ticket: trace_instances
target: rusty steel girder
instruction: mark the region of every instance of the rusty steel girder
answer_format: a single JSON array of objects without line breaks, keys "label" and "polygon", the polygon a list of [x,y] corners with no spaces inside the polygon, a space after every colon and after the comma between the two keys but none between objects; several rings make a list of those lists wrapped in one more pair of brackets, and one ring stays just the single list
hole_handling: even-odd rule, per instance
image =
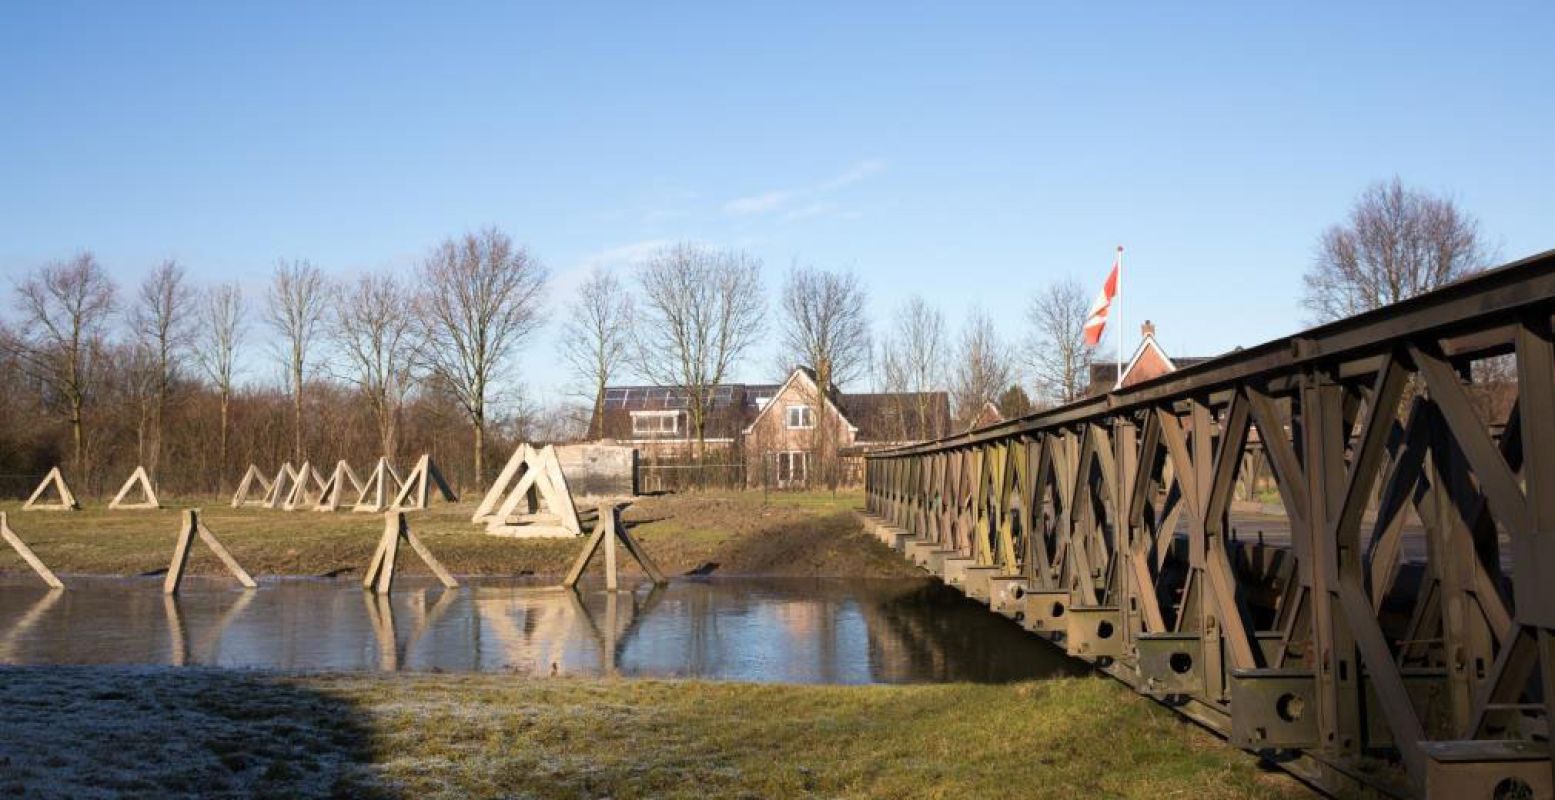
[{"label": "rusty steel girder", "polygon": [[[1549,797],[1555,794],[1550,745],[1555,690],[1555,258],[1553,250],[1403,302],[1223,356],[1132,387],[953,437],[867,454],[867,509],[885,532],[906,533],[959,576],[978,574],[981,599],[1138,689],[1320,786],[1341,789],[1359,782],[1401,797]],[[1233,496],[1266,478],[1280,502],[1255,514],[1234,509]],[[1241,534],[1258,527],[1256,544]]]}]

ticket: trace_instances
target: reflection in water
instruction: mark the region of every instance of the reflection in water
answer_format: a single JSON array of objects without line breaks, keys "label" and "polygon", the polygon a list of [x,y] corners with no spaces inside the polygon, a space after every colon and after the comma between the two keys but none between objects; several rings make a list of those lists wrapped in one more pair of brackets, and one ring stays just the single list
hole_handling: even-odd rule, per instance
[{"label": "reflection in water", "polygon": [[937,583],[921,581],[858,581],[791,579],[699,579],[615,593],[587,589],[579,592],[504,580],[483,580],[456,590],[407,579],[404,591],[386,597],[365,593],[351,581],[288,579],[263,582],[257,591],[234,590],[224,581],[190,578],[177,598],[161,595],[154,580],[76,578],[70,591],[41,591],[21,581],[0,580],[0,663],[133,663],[294,669],[516,671],[538,674],[669,676],[808,683],[1007,681],[1074,672],[1078,667],[1049,645]]}]

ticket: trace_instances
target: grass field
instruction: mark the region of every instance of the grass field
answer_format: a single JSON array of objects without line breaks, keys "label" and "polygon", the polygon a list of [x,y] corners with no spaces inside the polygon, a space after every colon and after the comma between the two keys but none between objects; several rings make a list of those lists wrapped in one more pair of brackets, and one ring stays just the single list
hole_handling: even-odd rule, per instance
[{"label": "grass field", "polygon": [[0,792],[36,797],[167,797],[582,798],[823,797],[850,798],[1278,798],[1311,796],[1299,785],[1104,678],[1068,679],[1000,686],[954,685],[839,687],[690,682],[522,678],[500,675],[288,676],[196,669],[0,668]]},{"label": "grass field", "polygon": [[[1068,679],[1023,684],[837,687],[490,675],[287,675],[194,668],[0,667],[0,797],[299,797],[444,798],[827,797],[852,798],[1070,797],[1219,798],[1308,796],[1302,787],[1106,678]],[[716,574],[869,577],[922,575],[861,530],[852,512],[863,504],[858,494],[727,492],[644,498],[626,513],[635,535],[671,575],[716,563]],[[380,515],[233,509],[214,499],[204,504],[206,522],[254,575],[360,574],[383,527]],[[21,512],[9,504],[11,525],[58,573],[69,574],[139,574],[166,568],[181,509],[146,511]],[[469,522],[472,503],[412,512],[411,525],[454,573],[470,575],[560,574],[576,554],[580,541],[493,538]],[[191,570],[218,573],[215,558],[197,547]],[[24,571],[20,558],[3,548],[0,574]],[[418,573],[420,561],[403,556],[401,568]]]},{"label": "grass field", "polygon": [[[9,515],[11,526],[50,568],[61,574],[138,575],[167,568],[183,507],[201,506],[203,520],[255,577],[271,575],[349,575],[365,568],[384,526],[382,515],[231,508],[215,497],[206,502],[177,504],[155,511],[108,510],[99,502],[77,512],[20,511],[17,503],[0,505]],[[714,564],[716,574],[810,575],[860,577],[891,577],[912,574],[908,567],[861,531],[851,511],[862,506],[862,494],[725,492],[640,498],[624,517],[660,567],[673,575]],[[465,575],[561,575],[581,546],[576,539],[517,539],[491,536],[469,520],[475,504],[464,501],[410,513],[410,525],[452,572]],[[220,574],[220,563],[202,548],[196,548],[189,567],[193,574]],[[0,548],[0,573],[25,573],[24,562],[7,548]],[[418,559],[404,558],[401,565],[410,575],[425,571]]]}]

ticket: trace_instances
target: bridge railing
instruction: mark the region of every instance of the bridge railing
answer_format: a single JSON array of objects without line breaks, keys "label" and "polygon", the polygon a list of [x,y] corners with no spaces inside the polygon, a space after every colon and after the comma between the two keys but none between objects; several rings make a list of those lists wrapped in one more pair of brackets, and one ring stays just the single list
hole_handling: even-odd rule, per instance
[{"label": "bridge railing", "polygon": [[[1146,693],[1162,698],[1249,749],[1275,754],[1295,772],[1325,785],[1357,778],[1394,794],[1493,797],[1528,790],[1545,797],[1555,788],[1548,745],[1555,699],[1555,494],[1555,251],[1514,263],[1410,300],[1223,356],[1120,391],[945,439],[870,454],[865,470],[869,512],[949,559],[983,567],[1021,594],[1021,621]],[[1248,516],[1233,507],[1233,490],[1254,449],[1267,463],[1285,514]],[[1256,543],[1237,533],[1255,527],[1265,532]]]}]

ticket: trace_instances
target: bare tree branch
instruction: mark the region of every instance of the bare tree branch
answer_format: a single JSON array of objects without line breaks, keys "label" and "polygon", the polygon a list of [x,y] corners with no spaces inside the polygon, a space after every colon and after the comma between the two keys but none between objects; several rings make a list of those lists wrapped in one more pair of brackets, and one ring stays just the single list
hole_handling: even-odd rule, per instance
[{"label": "bare tree branch", "polygon": [[959,423],[962,427],[970,426],[987,403],[994,402],[1000,393],[1010,384],[1013,371],[1010,351],[995,330],[991,319],[982,309],[974,308],[966,317],[958,345],[952,389]]},{"label": "bare tree branch", "polygon": [[569,304],[561,333],[560,353],[585,385],[591,414],[584,428],[588,437],[603,433],[603,399],[606,386],[626,362],[631,350],[632,333],[636,311],[632,297],[616,277],[597,268],[579,288],[576,298]]},{"label": "bare tree branch", "polygon": [[[140,286],[136,305],[131,313],[131,324],[146,359],[150,382],[142,396],[149,405],[142,413],[139,433],[140,459],[155,479],[163,452],[163,422],[167,404],[193,336],[193,321],[190,311],[194,301],[194,292],[187,283],[185,271],[176,261],[168,260],[158,265]],[[146,439],[151,442],[148,453]]]},{"label": "bare tree branch", "polygon": [[642,266],[639,276],[644,296],[644,312],[638,360],[643,374],[656,383],[679,387],[686,395],[690,426],[698,443],[697,458],[705,457],[705,430],[713,389],[728,377],[736,363],[763,331],[765,304],[762,295],[759,260],[741,251],[708,249],[684,243],[660,251]]},{"label": "bare tree branch", "polygon": [[116,288],[91,253],[83,253],[68,261],[48,264],[17,285],[17,307],[21,315],[21,326],[5,343],[22,370],[34,380],[46,386],[65,405],[73,440],[73,471],[84,479],[88,472],[85,447],[85,413],[100,373],[95,362],[101,356],[106,326],[116,306]]},{"label": "bare tree branch", "polygon": [[1495,256],[1479,234],[1479,222],[1459,209],[1451,199],[1405,187],[1397,176],[1389,181],[1371,185],[1358,198],[1345,223],[1328,228],[1321,236],[1315,261],[1305,277],[1304,306],[1320,321],[1338,319],[1407,299],[1482,270]]},{"label": "bare tree branch", "polygon": [[812,462],[819,467],[819,478],[834,488],[840,476],[834,447],[828,440],[840,434],[825,412],[825,398],[833,386],[844,384],[857,377],[867,368],[872,347],[865,305],[865,292],[856,274],[831,272],[797,265],[791,269],[782,293],[783,327],[782,347],[788,359],[786,367],[791,370],[796,363],[806,365],[815,371],[817,390],[807,401],[813,408]]},{"label": "bare tree branch", "polygon": [[328,297],[322,273],[307,260],[283,261],[276,266],[267,300],[267,320],[283,338],[284,357],[293,394],[294,458],[300,462],[306,460],[303,415],[303,387],[310,349],[324,318]]},{"label": "bare tree branch", "polygon": [[1074,279],[1065,279],[1048,285],[1031,299],[1027,312],[1028,330],[1025,351],[1040,397],[1049,403],[1059,405],[1070,403],[1081,398],[1088,382],[1087,372],[1091,354],[1084,341],[1084,325],[1088,310],[1088,301],[1082,286]]},{"label": "bare tree branch", "polygon": [[332,331],[337,347],[351,365],[342,377],[355,386],[371,407],[377,424],[382,457],[392,458],[396,454],[398,422],[405,396],[411,384],[418,354],[410,296],[392,275],[364,275],[354,284],[337,289]]},{"label": "bare tree branch", "polygon": [[424,332],[424,364],[438,381],[453,394],[468,416],[474,435],[474,466],[476,487],[484,487],[484,444],[490,394],[501,370],[518,345],[543,323],[539,303],[547,282],[547,273],[542,264],[504,233],[494,228],[444,241],[424,260],[420,275],[425,288],[418,301]]},{"label": "bare tree branch", "polygon": [[947,354],[944,347],[946,336],[944,316],[920,296],[914,295],[896,311],[890,336],[881,344],[878,362],[883,390],[905,396],[894,411],[897,441],[909,439],[908,417],[916,420],[915,437],[936,438],[947,434],[932,406],[931,393],[944,389]]},{"label": "bare tree branch", "polygon": [[240,287],[235,282],[212,287],[204,293],[197,333],[193,341],[193,353],[196,362],[217,390],[220,413],[219,430],[217,491],[225,494],[229,455],[230,409],[236,373],[237,355],[245,330],[245,307]]}]

